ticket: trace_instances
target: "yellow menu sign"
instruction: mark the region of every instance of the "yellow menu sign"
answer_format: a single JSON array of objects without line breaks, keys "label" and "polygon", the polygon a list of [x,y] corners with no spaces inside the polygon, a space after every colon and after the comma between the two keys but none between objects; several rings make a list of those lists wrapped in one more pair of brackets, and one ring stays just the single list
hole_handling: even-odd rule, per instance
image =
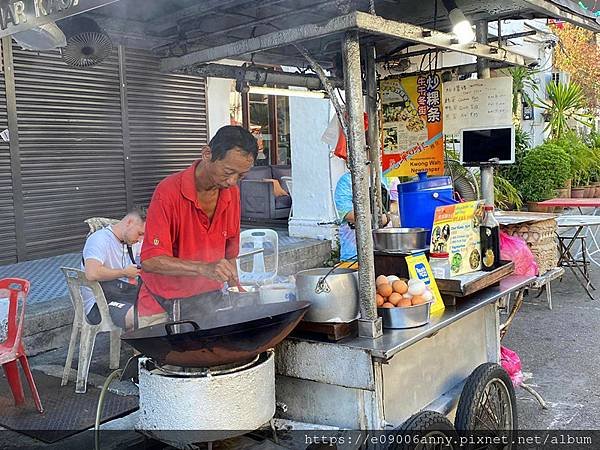
[{"label": "yellow menu sign", "polygon": [[451,275],[458,275],[476,271],[481,269],[481,260],[479,227],[483,218],[483,201],[473,201],[444,206],[436,208],[433,225],[430,252],[435,253],[448,253]]}]

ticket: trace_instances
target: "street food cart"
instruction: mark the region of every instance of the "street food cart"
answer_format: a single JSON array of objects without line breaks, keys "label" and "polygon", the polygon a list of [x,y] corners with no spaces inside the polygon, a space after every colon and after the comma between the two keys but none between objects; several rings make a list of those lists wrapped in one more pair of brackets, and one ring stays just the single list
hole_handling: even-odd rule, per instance
[{"label": "street food cart", "polygon": [[[514,391],[506,374],[500,367],[500,310],[506,297],[522,291],[533,279],[513,275],[453,305],[421,327],[405,330],[384,330],[375,306],[375,274],[372,230],[379,225],[380,200],[373,186],[379,186],[379,136],[377,118],[377,60],[384,55],[393,55],[413,45],[422,45],[434,52],[456,52],[477,58],[477,65],[453,68],[489,77],[489,66],[525,65],[525,59],[503,44],[488,44],[487,22],[507,17],[562,17],[593,29],[599,28],[594,18],[565,9],[564,1],[461,1],[461,6],[477,20],[477,42],[461,43],[450,32],[449,11],[439,12],[436,1],[358,1],[322,2],[267,2],[285,9],[271,17],[262,10],[263,2],[234,1],[208,2],[217,13],[214,26],[231,32],[211,32],[200,46],[184,46],[185,33],[178,32],[162,62],[162,70],[236,78],[248,82],[320,88],[327,92],[348,140],[349,164],[352,175],[358,249],[359,314],[357,335],[333,342],[296,337],[287,338],[275,350],[275,356],[264,345],[241,349],[231,339],[223,350],[226,357],[206,360],[193,358],[213,349],[220,335],[207,333],[197,323],[187,322],[164,325],[123,337],[136,345],[136,338],[148,337],[170,343],[157,354],[155,344],[139,349],[146,354],[139,362],[143,427],[153,431],[197,426],[199,419],[224,427],[235,426],[231,419],[249,409],[256,420],[245,420],[243,427],[270,420],[275,413],[275,395],[282,408],[281,417],[295,422],[349,429],[429,429],[442,426],[444,419],[421,421],[410,418],[423,410],[456,417],[455,426],[463,431],[478,428],[490,406],[482,397],[495,401],[494,423],[484,425],[496,430],[512,430],[517,426]],[[278,74],[266,73],[253,79],[237,67],[209,64],[229,57],[274,64],[309,66],[313,73]],[[263,320],[271,323],[277,314],[267,311],[263,317],[229,319],[212,328],[231,327],[242,333]],[[276,328],[276,336],[261,338],[261,344],[274,344],[291,331],[290,323],[297,323],[299,309],[284,314],[288,320],[293,313],[293,320]],[[56,18],[86,11],[85,0],[60,10]],[[227,27],[220,17],[233,18],[243,5],[245,22]],[[195,404],[183,400],[208,380],[216,385],[205,386],[206,396],[194,396]],[[208,417],[197,410],[202,401],[213,402],[215,417]],[[491,202],[489,170],[482,176],[486,199]],[[261,412],[243,401],[264,401],[267,407]],[[364,110],[369,112],[368,147],[363,126]],[[89,10],[115,1],[89,1]],[[344,84],[345,106],[334,89]],[[4,36],[29,26],[20,24],[3,32]],[[165,417],[177,410],[179,422]],[[255,392],[246,388],[255,382],[261,387]],[[134,0],[131,8],[146,9]],[[236,405],[235,410],[224,413],[230,405]],[[227,401],[222,397],[218,393],[228,392]],[[39,17],[31,26],[44,22]],[[160,407],[173,408],[165,413]],[[180,20],[187,14],[181,9]],[[167,358],[172,350],[175,358]]]}]

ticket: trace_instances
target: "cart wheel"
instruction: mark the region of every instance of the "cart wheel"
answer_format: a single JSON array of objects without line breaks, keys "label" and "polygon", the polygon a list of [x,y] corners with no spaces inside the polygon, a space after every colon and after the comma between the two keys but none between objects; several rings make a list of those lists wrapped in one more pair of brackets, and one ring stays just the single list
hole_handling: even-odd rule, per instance
[{"label": "cart wheel", "polygon": [[443,415],[435,411],[422,411],[412,416],[393,432],[393,440],[391,436],[389,440],[393,442],[388,448],[388,450],[444,450],[453,448],[452,444],[447,444],[447,438],[456,435],[455,429],[450,421]]},{"label": "cart wheel", "polygon": [[512,383],[507,373],[500,365],[493,363],[484,363],[475,369],[469,377],[463,389],[458,403],[455,424],[458,434],[464,436],[475,430],[491,437],[501,437],[504,444],[500,444],[496,447],[473,445],[469,448],[510,448],[517,425],[516,397]]}]

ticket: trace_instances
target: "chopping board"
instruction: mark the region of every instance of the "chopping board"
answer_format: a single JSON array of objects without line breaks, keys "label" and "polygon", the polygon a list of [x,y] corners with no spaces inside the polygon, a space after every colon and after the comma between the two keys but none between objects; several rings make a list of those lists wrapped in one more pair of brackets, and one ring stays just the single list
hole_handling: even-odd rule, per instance
[{"label": "chopping board", "polygon": [[514,272],[514,263],[511,261],[501,261],[500,267],[490,272],[478,271],[466,274],[460,275],[447,279],[436,278],[436,283],[446,305],[454,305],[457,298],[466,297],[498,283],[503,279]]}]

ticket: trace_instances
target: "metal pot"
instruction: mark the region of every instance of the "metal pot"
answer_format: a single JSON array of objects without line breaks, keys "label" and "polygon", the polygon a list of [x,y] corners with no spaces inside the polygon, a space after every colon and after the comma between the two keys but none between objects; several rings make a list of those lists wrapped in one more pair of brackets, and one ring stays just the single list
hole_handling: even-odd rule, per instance
[{"label": "metal pot", "polygon": [[333,269],[327,268],[318,268],[299,272],[296,276],[296,283],[297,299],[311,302],[311,307],[303,319],[309,322],[331,322],[344,323],[354,321],[359,316],[358,280],[355,270],[338,268]]},{"label": "metal pot", "polygon": [[373,231],[373,235],[374,245],[377,250],[393,252],[408,252],[416,250],[422,250],[429,247],[427,238],[428,230],[424,228],[384,228]]}]

